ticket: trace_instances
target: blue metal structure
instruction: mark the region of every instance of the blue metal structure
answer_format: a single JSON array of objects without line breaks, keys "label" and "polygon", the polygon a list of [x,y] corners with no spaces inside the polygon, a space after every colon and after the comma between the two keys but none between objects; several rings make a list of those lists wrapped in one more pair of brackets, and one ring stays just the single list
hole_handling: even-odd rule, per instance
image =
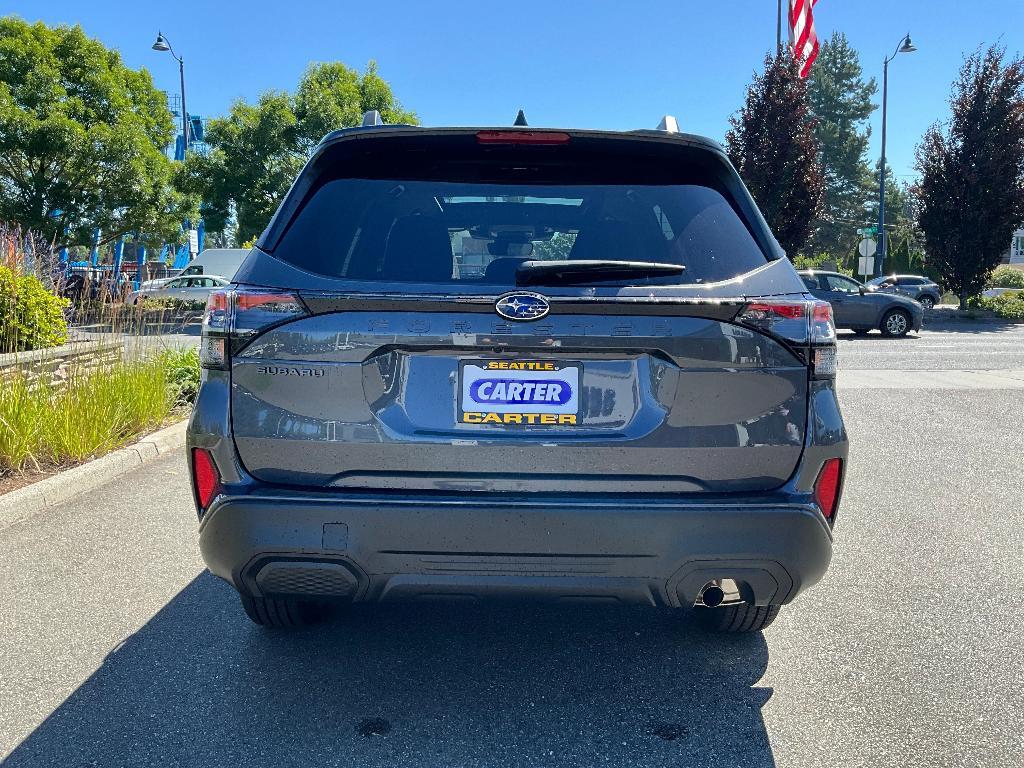
[{"label": "blue metal structure", "polygon": [[188,247],[188,243],[181,245],[178,249],[177,254],[172,266],[173,269],[180,270],[185,268],[188,264],[190,260],[190,256]]},{"label": "blue metal structure", "polygon": [[139,241],[137,249],[137,267],[136,278],[134,282],[134,287],[137,291],[139,289],[142,281],[143,270],[145,266],[147,249],[145,245],[140,242]]},{"label": "blue metal structure", "polygon": [[101,235],[101,231],[98,227],[94,230],[93,245],[91,250],[90,259],[91,265],[95,267],[98,263],[99,253],[99,243]]},{"label": "blue metal structure", "polygon": [[124,248],[124,237],[119,237],[116,241],[114,249],[114,257],[113,262],[112,275],[115,287],[116,287],[120,273]]}]

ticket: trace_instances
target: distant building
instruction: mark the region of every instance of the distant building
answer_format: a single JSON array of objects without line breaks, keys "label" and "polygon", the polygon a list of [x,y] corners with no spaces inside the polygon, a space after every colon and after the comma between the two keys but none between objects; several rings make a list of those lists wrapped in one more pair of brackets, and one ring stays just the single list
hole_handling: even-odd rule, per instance
[{"label": "distant building", "polygon": [[1024,266],[1024,227],[1015,231],[1010,246],[1003,263],[1007,263],[1011,264]]}]

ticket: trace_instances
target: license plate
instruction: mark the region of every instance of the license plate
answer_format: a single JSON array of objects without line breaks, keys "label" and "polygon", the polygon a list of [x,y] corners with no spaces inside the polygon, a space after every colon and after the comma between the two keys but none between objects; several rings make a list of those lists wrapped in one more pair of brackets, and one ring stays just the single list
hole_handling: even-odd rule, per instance
[{"label": "license plate", "polygon": [[460,363],[459,388],[460,398],[459,419],[460,423],[506,426],[544,427],[573,426],[578,423],[579,409],[579,388],[582,372],[582,364],[536,360],[504,360],[465,360]]}]

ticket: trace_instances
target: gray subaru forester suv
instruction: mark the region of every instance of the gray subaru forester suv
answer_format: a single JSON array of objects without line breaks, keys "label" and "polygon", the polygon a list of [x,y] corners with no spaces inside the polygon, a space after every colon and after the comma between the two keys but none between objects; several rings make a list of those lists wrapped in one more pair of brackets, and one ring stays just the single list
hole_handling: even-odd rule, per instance
[{"label": "gray subaru forester suv", "polygon": [[811,297],[717,143],[667,130],[620,132],[518,128],[429,128],[377,125],[332,132],[318,147],[229,287],[210,296],[200,343],[204,378],[188,431],[188,452],[202,553],[211,571],[235,587],[250,618],[261,625],[290,626],[309,621],[331,602],[504,597],[628,602],[697,610],[710,627],[724,631],[759,631],[827,569],[847,454],[847,437],[835,392],[836,346],[830,306]]}]

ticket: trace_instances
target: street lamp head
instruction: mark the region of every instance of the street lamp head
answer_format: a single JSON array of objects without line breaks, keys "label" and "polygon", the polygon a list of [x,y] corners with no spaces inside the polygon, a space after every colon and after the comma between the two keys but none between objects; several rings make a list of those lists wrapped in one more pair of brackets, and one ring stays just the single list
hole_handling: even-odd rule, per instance
[{"label": "street lamp head", "polygon": [[912,43],[911,38],[908,33],[904,40],[902,45],[899,49],[898,53],[911,53],[917,50],[916,46]]},{"label": "street lamp head", "polygon": [[153,51],[154,50],[163,52],[170,51],[170,46],[165,37],[160,32],[152,46]]}]

